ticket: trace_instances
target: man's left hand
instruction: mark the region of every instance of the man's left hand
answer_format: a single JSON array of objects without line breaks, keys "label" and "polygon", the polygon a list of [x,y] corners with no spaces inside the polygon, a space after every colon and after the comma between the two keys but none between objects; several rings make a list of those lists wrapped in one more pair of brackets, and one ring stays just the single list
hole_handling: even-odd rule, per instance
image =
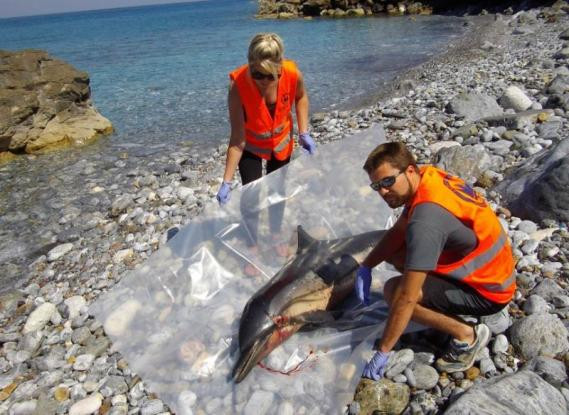
[{"label": "man's left hand", "polygon": [[370,379],[377,381],[382,378],[386,369],[389,359],[391,355],[391,352],[385,353],[381,351],[377,351],[371,359],[366,365],[362,373],[362,377]]}]

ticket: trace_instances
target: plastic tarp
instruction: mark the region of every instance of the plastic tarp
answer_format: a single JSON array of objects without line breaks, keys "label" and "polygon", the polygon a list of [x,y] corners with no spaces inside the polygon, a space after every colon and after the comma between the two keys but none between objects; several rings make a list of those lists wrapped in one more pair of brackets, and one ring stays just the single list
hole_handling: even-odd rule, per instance
[{"label": "plastic tarp", "polygon": [[229,204],[220,208],[214,199],[204,211],[142,265],[124,277],[113,289],[101,296],[91,307],[91,313],[102,323],[116,350],[126,358],[132,370],[141,376],[147,389],[156,394],[178,415],[242,413],[260,415],[265,413],[326,414],[338,413],[351,401],[365,363],[371,355],[373,343],[381,333],[386,319],[386,305],[381,296],[381,284],[395,273],[381,267],[374,270],[371,305],[364,307],[358,304],[353,293],[343,304],[345,312],[332,324],[295,334],[272,352],[238,384],[231,379],[231,372],[239,355],[238,338],[240,316],[246,303],[287,261],[286,255],[296,254],[297,225],[301,225],[312,236],[319,239],[334,239],[389,227],[393,220],[392,212],[378,195],[369,188],[369,180],[362,166],[370,151],[386,139],[380,126],[373,127],[343,140],[319,146],[315,156],[301,155],[286,166],[248,185],[234,190]]}]

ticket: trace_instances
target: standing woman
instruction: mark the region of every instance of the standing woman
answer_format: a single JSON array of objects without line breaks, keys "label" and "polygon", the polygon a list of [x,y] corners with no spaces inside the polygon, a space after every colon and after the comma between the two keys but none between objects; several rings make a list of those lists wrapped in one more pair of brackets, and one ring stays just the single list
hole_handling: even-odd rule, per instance
[{"label": "standing woman", "polygon": [[236,69],[229,74],[230,80],[228,103],[231,127],[231,133],[223,181],[217,195],[217,199],[222,206],[229,200],[231,190],[230,185],[237,167],[239,167],[243,185],[258,179],[262,176],[262,159],[267,160],[267,174],[287,164],[290,160],[293,148],[293,122],[291,112],[293,101],[295,106],[299,133],[299,144],[310,154],[314,154],[316,146],[308,131],[308,122],[309,100],[305,89],[302,75],[294,62],[283,58],[283,42],[276,33],[258,33],[251,41],[248,52],[248,63]]}]

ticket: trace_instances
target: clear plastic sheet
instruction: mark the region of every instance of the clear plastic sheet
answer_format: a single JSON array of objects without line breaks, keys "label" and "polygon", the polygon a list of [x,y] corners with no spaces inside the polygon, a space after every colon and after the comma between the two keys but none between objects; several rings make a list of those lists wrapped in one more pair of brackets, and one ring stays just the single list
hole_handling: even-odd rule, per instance
[{"label": "clear plastic sheet", "polygon": [[288,261],[284,254],[295,255],[297,226],[301,225],[312,236],[318,239],[334,239],[389,227],[393,220],[392,212],[378,195],[369,188],[369,180],[361,165],[371,150],[386,139],[380,126],[373,127],[341,141],[319,146],[315,156],[302,155],[285,167],[246,186],[233,190],[230,202],[221,209],[214,200],[204,211],[141,266],[122,279],[110,292],[103,295],[92,305],[91,311],[102,323],[115,348],[127,359],[132,370],[140,375],[148,389],[155,393],[179,415],[243,413],[261,415],[265,413],[324,414],[340,413],[351,400],[365,362],[371,356],[373,341],[381,334],[388,311],[381,295],[381,284],[395,273],[384,268],[375,269],[371,306],[361,307],[352,294],[343,304],[344,313],[333,322],[315,330],[297,333],[276,349],[239,384],[231,381],[231,372],[238,357],[239,320],[245,303]]}]

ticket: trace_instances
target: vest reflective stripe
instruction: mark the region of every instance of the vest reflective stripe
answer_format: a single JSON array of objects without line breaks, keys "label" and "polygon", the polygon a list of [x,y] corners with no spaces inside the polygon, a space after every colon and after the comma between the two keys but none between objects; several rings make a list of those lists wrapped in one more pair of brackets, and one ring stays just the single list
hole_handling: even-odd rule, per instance
[{"label": "vest reflective stripe", "polygon": [[469,187],[464,181],[432,166],[422,167],[420,172],[421,178],[419,185],[408,207],[408,218],[412,217],[414,209],[419,203],[435,203],[448,211],[473,231],[478,243],[472,251],[460,260],[454,260],[450,252],[443,250],[438,260],[434,273],[441,276],[455,279],[469,285],[484,297],[496,303],[505,304],[509,302],[513,296],[516,288],[515,265],[509,240],[498,219],[486,201]]},{"label": "vest reflective stripe", "polygon": [[286,148],[290,143],[291,142],[291,138],[290,134],[287,134],[279,144],[275,147],[274,151],[276,152],[280,152]]},{"label": "vest reflective stripe", "polygon": [[295,63],[289,60],[284,60],[282,64],[281,75],[278,81],[277,91],[274,113],[270,112],[254,80],[251,78],[248,65],[244,65],[231,72],[230,76],[238,90],[245,115],[245,148],[249,151],[264,159],[274,157],[279,160],[285,160],[291,156],[295,144],[291,138],[293,126],[291,110],[295,100],[299,73]]},{"label": "vest reflective stripe", "polygon": [[503,231],[497,240],[486,250],[460,266],[454,270],[445,274],[455,279],[460,280],[465,278],[494,259],[497,254],[503,249],[507,241],[507,237]]},{"label": "vest reflective stripe", "polygon": [[516,272],[514,271],[507,280],[506,280],[501,284],[482,284],[483,287],[489,291],[498,292],[502,291],[507,288],[515,282],[516,282]]},{"label": "vest reflective stripe", "polygon": [[259,140],[264,140],[269,139],[274,135],[280,134],[285,128],[287,124],[282,124],[274,130],[274,133],[270,131],[266,131],[261,133],[257,133],[251,130],[247,129],[246,130],[246,134],[254,137]]}]

